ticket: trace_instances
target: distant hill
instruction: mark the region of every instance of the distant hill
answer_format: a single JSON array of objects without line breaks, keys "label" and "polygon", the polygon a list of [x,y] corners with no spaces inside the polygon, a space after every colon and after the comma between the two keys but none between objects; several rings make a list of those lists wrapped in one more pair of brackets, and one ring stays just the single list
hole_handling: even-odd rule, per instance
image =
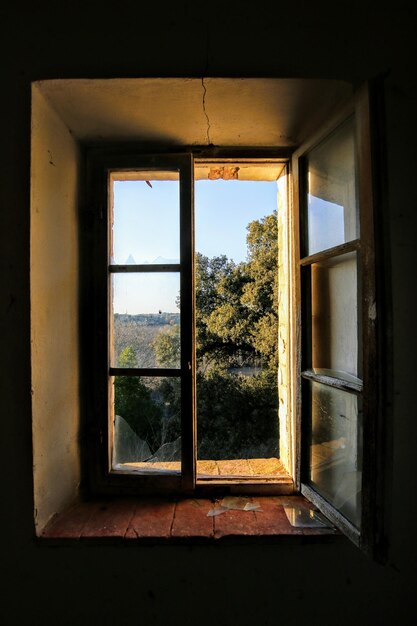
[{"label": "distant hill", "polygon": [[155,314],[151,313],[130,315],[130,314],[115,313],[114,318],[115,324],[138,325],[143,325],[158,326],[167,324],[171,325],[180,323],[180,313],[174,313],[162,312],[159,314]]}]

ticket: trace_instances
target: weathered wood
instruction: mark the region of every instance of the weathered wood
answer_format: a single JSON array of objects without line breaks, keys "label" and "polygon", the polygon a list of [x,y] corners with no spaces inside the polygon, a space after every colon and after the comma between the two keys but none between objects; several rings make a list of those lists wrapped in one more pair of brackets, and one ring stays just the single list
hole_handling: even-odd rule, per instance
[{"label": "weathered wood", "polygon": [[195,336],[195,281],[194,266],[195,260],[194,203],[194,170],[193,157],[189,153],[181,171],[180,194],[180,240],[181,276],[180,292],[181,306],[181,419],[182,471],[182,493],[192,493],[195,487],[196,475],[196,359]]},{"label": "weathered wood", "polygon": [[[193,296],[189,278],[193,256],[187,224],[181,227],[181,264],[151,265],[109,265],[112,231],[109,217],[112,201],[112,172],[132,172],[143,169],[159,171],[180,172],[180,212],[182,221],[185,213],[192,216],[192,159],[190,154],[140,155],[128,149],[122,151],[116,149],[93,149],[89,152],[86,184],[87,194],[86,205],[83,209],[87,233],[82,248],[82,273],[89,277],[83,283],[83,291],[86,295],[82,302],[83,354],[83,384],[86,390],[85,420],[90,441],[86,455],[92,492],[100,494],[111,494],[119,491],[122,495],[151,490],[157,491],[180,490],[181,484],[176,477],[161,475],[150,477],[137,476],[133,473],[111,472],[111,464],[113,433],[113,408],[112,377],[117,376],[181,376],[183,383],[189,377],[188,362],[192,362],[189,347],[193,341],[186,342],[187,356],[187,368],[183,357],[181,369],[161,368],[109,368],[112,318],[109,283],[111,273],[179,271],[186,273],[181,277],[182,335],[182,341],[191,328],[192,314],[187,312],[191,305]],[[184,295],[189,289],[188,301],[184,302]],[[183,446],[188,441],[183,432]],[[188,239],[188,244],[184,239],[183,231]]]},{"label": "weathered wood", "polygon": [[[359,341],[363,354],[363,385],[317,374],[311,371],[311,337],[309,330],[311,323],[311,312],[303,312],[303,370],[301,377],[307,381],[315,381],[358,394],[363,393],[363,440],[361,448],[363,452],[362,469],[362,518],[360,524],[360,531],[314,490],[313,486],[309,484],[309,449],[311,434],[311,421],[308,383],[304,383],[301,430],[303,439],[300,472],[302,493],[318,506],[323,513],[357,544],[371,552],[375,536],[377,503],[375,494],[379,491],[376,473],[376,463],[381,440],[380,409],[378,402],[379,378],[377,346],[378,319],[375,268],[375,221],[376,217],[373,190],[372,144],[370,121],[371,116],[368,87],[364,86],[339,115],[294,154],[295,169],[303,157],[351,115],[355,114],[357,152],[358,194],[360,213],[360,238],[321,252],[298,259],[299,267],[304,267],[303,288],[303,311],[308,303],[310,278],[308,271],[312,264],[357,250],[360,264],[362,319]],[[300,230],[300,236],[306,238],[306,233]],[[299,189],[301,181],[295,181]],[[305,193],[305,189],[296,193]],[[297,198],[297,207],[301,204]]]},{"label": "weathered wood", "polygon": [[349,242],[344,243],[334,247],[315,253],[315,254],[304,257],[299,260],[299,264],[302,266],[312,265],[314,263],[320,262],[325,260],[345,254],[360,249],[361,244],[359,239],[356,239]]},{"label": "weathered wood", "polygon": [[295,486],[299,491],[301,482],[301,419],[302,407],[301,366],[302,345],[301,336],[301,276],[299,264],[300,254],[300,233],[301,229],[300,220],[300,197],[301,193],[300,168],[299,159],[296,152],[291,161],[292,177],[292,206],[290,212],[291,217],[290,232],[292,252],[291,261],[291,317],[290,321],[291,331],[290,359],[291,365],[291,409],[293,417],[294,474]]},{"label": "weathered wood", "polygon": [[372,135],[371,116],[371,100],[369,84],[364,84],[356,94],[357,125],[358,181],[358,193],[361,210],[360,217],[360,224],[362,244],[362,334],[364,394],[363,395],[363,450],[362,473],[363,477],[362,492],[363,500],[361,526],[361,546],[368,554],[374,554],[379,548],[378,544],[382,536],[381,496],[384,471],[377,473],[377,467],[383,468],[383,416],[380,398],[381,388],[380,384],[381,360],[382,356],[378,351],[379,336],[381,332],[379,315],[381,311],[379,295],[377,291],[376,272],[377,264],[376,251],[380,249],[376,234],[375,222],[379,219],[374,194],[375,181],[373,159],[373,152],[375,148],[375,140]]},{"label": "weathered wood", "polygon": [[300,492],[311,502],[340,530],[354,543],[359,546],[361,541],[361,532],[352,524],[333,506],[323,498],[310,486],[303,484]]}]

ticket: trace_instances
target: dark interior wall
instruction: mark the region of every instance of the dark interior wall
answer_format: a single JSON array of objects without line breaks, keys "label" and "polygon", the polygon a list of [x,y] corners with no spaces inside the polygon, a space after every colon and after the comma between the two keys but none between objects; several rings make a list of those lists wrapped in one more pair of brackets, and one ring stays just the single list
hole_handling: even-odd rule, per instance
[{"label": "dark interior wall", "polygon": [[[0,623],[5,625],[94,624],[275,624],[284,619],[289,624],[349,624],[353,621],[370,624],[413,623],[416,606],[413,576],[417,556],[415,534],[416,459],[415,334],[413,299],[415,292],[415,236],[417,208],[415,178],[416,94],[414,52],[416,13],[415,3],[398,1],[388,9],[376,2],[301,2],[295,3],[231,1],[226,3],[172,2],[162,11],[161,5],[126,1],[119,5],[75,0],[71,3],[33,2],[27,8],[23,2],[0,9],[2,87],[0,100],[1,138],[0,194],[2,374],[1,379],[2,417],[1,421],[2,511],[1,556],[4,581],[1,586]],[[387,447],[389,543],[388,564],[376,566],[348,543],[303,545],[127,548],[107,547],[41,547],[34,542],[31,441],[29,230],[30,81],[48,78],[190,76],[217,76],[336,78],[357,81],[386,73],[384,92],[387,156],[381,239],[385,248],[384,275],[386,308],[385,384],[388,390],[387,414],[391,424],[393,447]]]}]

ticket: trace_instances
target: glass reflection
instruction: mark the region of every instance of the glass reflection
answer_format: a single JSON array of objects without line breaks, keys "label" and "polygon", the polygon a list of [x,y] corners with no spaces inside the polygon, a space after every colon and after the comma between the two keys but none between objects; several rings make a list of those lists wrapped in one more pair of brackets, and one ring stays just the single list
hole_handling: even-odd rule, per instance
[{"label": "glass reflection", "polygon": [[307,214],[308,228],[308,249],[306,253],[310,255],[358,238],[355,157],[354,120],[350,119],[310,152],[306,160],[307,164],[308,182],[307,186],[308,194]]},{"label": "glass reflection", "polygon": [[316,382],[311,382],[312,406],[311,424],[312,428],[312,438],[310,450],[310,480],[315,489],[344,515],[356,526],[360,526],[361,505],[362,453],[362,411],[360,397],[353,394],[326,386]]},{"label": "glass reflection", "polygon": [[358,293],[357,256],[354,252],[311,265],[312,326],[312,365],[314,369],[325,369],[342,372],[349,376],[360,377],[358,363],[359,359],[358,348]]},{"label": "glass reflection", "polygon": [[181,466],[181,407],[180,378],[121,376],[114,378],[113,469],[120,469],[136,471],[179,471]]}]

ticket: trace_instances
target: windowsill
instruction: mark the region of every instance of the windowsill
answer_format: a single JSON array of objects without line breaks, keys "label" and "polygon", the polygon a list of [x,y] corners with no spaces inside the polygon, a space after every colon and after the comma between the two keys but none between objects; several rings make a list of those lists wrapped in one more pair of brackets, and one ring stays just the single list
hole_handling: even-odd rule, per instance
[{"label": "windowsill", "polygon": [[214,500],[192,498],[176,500],[149,498],[129,498],[94,501],[79,503],[49,521],[39,539],[47,543],[58,543],[77,542],[141,544],[215,543],[229,541],[250,543],[262,540],[272,541],[285,537],[301,539],[319,537],[327,540],[340,534],[333,528],[322,528],[296,527],[291,525],[283,507],[292,504],[311,509],[310,503],[301,496],[268,496],[248,498],[249,500],[260,504],[260,509],[251,511],[229,510],[211,517],[206,514],[217,505]]},{"label": "windowsill", "polygon": [[[197,482],[208,480],[227,481],[231,480],[235,482],[241,480],[261,483],[272,482],[290,487],[292,493],[294,484],[292,478],[286,470],[283,464],[278,458],[258,458],[223,460],[197,460]],[[113,468],[113,472],[136,474],[143,474],[152,473],[181,475],[181,462],[128,462],[116,464]]]}]

